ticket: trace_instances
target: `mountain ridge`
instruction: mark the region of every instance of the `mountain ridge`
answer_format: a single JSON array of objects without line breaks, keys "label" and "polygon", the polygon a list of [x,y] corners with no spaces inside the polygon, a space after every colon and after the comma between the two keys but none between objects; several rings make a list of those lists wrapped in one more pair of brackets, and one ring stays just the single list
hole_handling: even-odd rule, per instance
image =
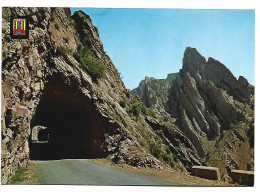
[{"label": "mountain ridge", "polygon": [[[182,69],[177,74],[177,76],[169,86],[161,88],[167,95],[166,107],[160,105],[169,116],[167,119],[174,119],[173,123],[192,141],[200,157],[205,159],[205,163],[214,166],[221,167],[222,178],[226,174],[230,173],[230,167],[238,169],[238,168],[252,170],[253,168],[253,153],[252,142],[253,138],[252,134],[254,118],[253,114],[254,106],[254,86],[250,85],[246,79],[242,76],[237,79],[227,67],[218,61],[210,57],[206,60],[195,48],[187,47],[184,53]],[[237,144],[230,145],[232,149],[236,148],[237,152],[243,153],[248,162],[241,160],[231,151],[229,156],[227,150],[224,153],[222,148],[227,149],[227,144],[219,138],[222,138],[226,131],[227,131],[231,138],[238,139],[240,137],[239,145],[245,145],[249,152],[241,152],[239,148],[233,147]],[[146,83],[149,87],[144,89],[141,83],[135,90],[143,90],[145,96],[149,98],[160,97],[160,95],[156,95],[152,81]],[[160,114],[162,110],[155,105],[146,105],[152,108],[160,119]],[[243,136],[238,136],[234,130],[239,130]],[[212,155],[215,159],[219,159],[220,163],[214,162]],[[232,143],[229,138],[225,138],[228,143]],[[139,95],[143,101],[144,97]],[[131,94],[136,94],[133,90]],[[218,143],[222,143],[221,147]],[[225,164],[225,159],[228,159]]]}]

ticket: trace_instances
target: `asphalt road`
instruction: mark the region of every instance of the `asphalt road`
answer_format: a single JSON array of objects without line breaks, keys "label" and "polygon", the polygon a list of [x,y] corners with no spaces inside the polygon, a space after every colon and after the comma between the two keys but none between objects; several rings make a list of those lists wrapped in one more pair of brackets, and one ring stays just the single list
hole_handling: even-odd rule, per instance
[{"label": "asphalt road", "polygon": [[168,185],[179,185],[181,183],[169,182],[159,179],[152,177],[131,172],[117,168],[107,166],[102,164],[96,163],[90,160],[80,159],[75,160],[71,159],[69,160],[41,161],[36,161],[36,173],[38,176],[40,184],[67,184],[98,185]]}]

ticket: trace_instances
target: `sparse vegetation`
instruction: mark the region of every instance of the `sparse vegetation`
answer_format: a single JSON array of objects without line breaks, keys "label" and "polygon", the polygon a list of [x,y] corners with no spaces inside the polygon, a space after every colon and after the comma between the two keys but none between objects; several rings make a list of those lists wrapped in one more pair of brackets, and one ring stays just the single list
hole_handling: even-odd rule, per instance
[{"label": "sparse vegetation", "polygon": [[142,147],[146,147],[146,142],[143,140],[139,140],[139,142]]},{"label": "sparse vegetation", "polygon": [[125,100],[121,100],[119,103],[122,108],[125,108],[126,106],[126,101]]},{"label": "sparse vegetation", "polygon": [[10,178],[8,183],[13,184],[37,184],[38,182],[38,177],[35,173],[35,166],[36,166],[33,162],[29,162],[26,168],[19,168],[16,170],[14,175]]},{"label": "sparse vegetation", "polygon": [[170,119],[170,117],[166,115],[165,114],[162,118],[163,123],[164,122],[168,122]]},{"label": "sparse vegetation", "polygon": [[11,183],[13,184],[21,182],[25,180],[26,179],[25,174],[27,170],[27,168],[20,168],[16,170],[15,174],[11,177],[10,182]]},{"label": "sparse vegetation", "polygon": [[104,77],[105,75],[105,69],[106,69],[104,65],[98,60],[94,58],[90,52],[89,52],[82,58],[81,59],[81,63],[83,67],[84,68],[89,72],[92,77],[94,77],[94,79],[100,79]]},{"label": "sparse vegetation", "polygon": [[122,123],[126,128],[127,126],[127,125],[123,118],[121,116],[117,114],[116,114],[111,115],[119,122]]},{"label": "sparse vegetation", "polygon": [[179,164],[177,164],[176,168],[183,172],[185,169],[184,167]]},{"label": "sparse vegetation", "polygon": [[139,116],[139,114],[149,115],[147,114],[149,114],[149,110],[148,109],[144,104],[143,102],[142,102],[136,98],[134,98],[131,102],[130,106],[128,110],[128,113],[133,115],[135,116]]},{"label": "sparse vegetation", "polygon": [[162,150],[160,145],[159,144],[151,143],[150,143],[150,151],[152,155],[161,161],[166,163],[167,164],[172,167],[175,167],[175,164],[179,162],[179,160],[176,155],[171,153],[171,151],[169,147],[168,148],[167,146],[165,150]]},{"label": "sparse vegetation", "polygon": [[89,43],[89,39],[88,38],[84,38],[81,42],[83,43],[79,45],[78,44],[77,52],[73,54],[73,55],[77,61],[81,64],[84,69],[89,72],[89,73],[95,80],[103,78],[105,75],[106,68],[104,64],[99,60],[95,59],[92,53],[89,49],[87,45]]}]

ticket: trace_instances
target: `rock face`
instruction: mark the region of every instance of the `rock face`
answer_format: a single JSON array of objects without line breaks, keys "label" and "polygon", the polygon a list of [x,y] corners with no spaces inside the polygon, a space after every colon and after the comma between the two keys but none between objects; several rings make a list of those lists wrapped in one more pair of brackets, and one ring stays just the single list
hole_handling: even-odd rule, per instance
[{"label": "rock face", "polygon": [[[89,16],[81,11],[76,12],[71,16],[70,10],[65,8],[3,8],[2,31],[2,86],[1,131],[2,137],[1,180],[3,184],[7,183],[9,178],[18,168],[26,166],[29,159],[93,158],[102,157],[108,157],[114,162],[147,167],[161,168],[164,162],[157,159],[149,153],[152,153],[148,144],[166,140],[171,147],[167,152],[167,156],[177,155],[181,157],[180,163],[186,166],[192,166],[196,164],[200,164],[195,147],[186,137],[177,131],[170,128],[163,128],[168,136],[164,138],[154,130],[154,125],[149,121],[145,121],[146,115],[140,114],[134,117],[129,111],[132,99],[125,87],[115,66],[103,49],[103,45],[99,38],[98,29],[93,25]],[[27,15],[30,19],[30,32],[29,39],[10,39],[10,19],[11,15]],[[90,72],[89,68],[85,69],[78,57],[83,51],[78,47],[83,44],[87,46],[88,60],[91,55],[92,60],[97,61],[106,68],[104,78],[94,79]],[[39,131],[38,140],[47,138],[48,142],[33,142],[36,138],[34,131],[40,127],[46,127],[46,129]],[[120,101],[125,101],[125,106],[119,105]],[[159,150],[165,150],[161,146]],[[166,147],[165,143],[160,145]]]},{"label": "rock face", "polygon": [[[210,57],[208,61],[194,48],[187,47],[184,54],[183,65],[177,76],[172,82],[170,86],[168,85],[161,89],[165,93],[169,93],[165,97],[167,102],[160,106],[175,120],[174,123],[189,139],[195,147],[200,157],[204,159],[206,164],[213,166],[219,167],[222,175],[227,172],[230,176],[230,170],[234,168],[253,170],[254,124],[254,86],[250,85],[246,79],[240,76],[237,80],[233,75],[222,63]],[[140,83],[140,86],[131,93],[138,93],[145,103],[145,98],[156,97],[156,90],[151,90],[154,86],[149,84],[149,89],[142,85],[148,80],[145,80]],[[156,103],[153,103],[148,107],[157,108]]]},{"label": "rock face", "polygon": [[201,165],[201,162],[199,160],[196,150],[190,140],[186,137],[175,127],[171,124],[160,123],[155,119],[148,117],[146,117],[146,122],[156,131],[160,132],[162,138],[164,138],[167,144],[174,153],[175,154],[177,154],[179,160],[190,170],[193,164],[194,165]]},{"label": "rock face", "polygon": [[[248,83],[244,77],[241,77],[237,80],[230,71],[222,64],[212,58],[206,59],[198,53],[196,49],[188,47],[185,51],[183,61],[183,66],[178,76],[172,85],[170,92],[170,112],[172,116],[178,119],[176,123],[185,134],[192,141],[201,157],[204,157],[207,153],[207,158],[206,163],[219,167],[223,173],[228,171],[229,167],[233,167],[234,163],[241,169],[250,163],[250,169],[254,169],[251,163],[253,158],[252,145],[250,147],[250,142],[251,138],[247,136],[252,128],[254,120],[254,87]],[[222,143],[228,142],[230,146]]]},{"label": "rock face", "polygon": [[166,120],[171,120],[169,114],[165,111],[169,111],[168,98],[168,92],[171,85],[173,81],[177,76],[178,73],[172,73],[168,75],[166,79],[156,79],[152,77],[145,77],[145,79],[141,81],[138,87],[130,91],[131,95],[136,96],[134,95],[140,96],[140,97],[147,107],[152,107],[152,111],[156,114],[158,118]]}]

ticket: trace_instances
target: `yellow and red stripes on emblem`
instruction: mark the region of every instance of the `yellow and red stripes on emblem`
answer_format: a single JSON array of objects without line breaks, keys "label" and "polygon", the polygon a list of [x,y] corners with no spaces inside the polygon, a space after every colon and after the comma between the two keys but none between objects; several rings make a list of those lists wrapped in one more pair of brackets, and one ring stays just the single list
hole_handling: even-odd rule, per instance
[{"label": "yellow and red stripes on emblem", "polygon": [[18,20],[20,21],[16,20],[13,20],[13,29],[16,30],[17,30],[18,26],[17,28],[18,24],[17,26],[18,22],[21,22],[21,29],[24,30],[25,30],[26,26],[26,20]]}]

